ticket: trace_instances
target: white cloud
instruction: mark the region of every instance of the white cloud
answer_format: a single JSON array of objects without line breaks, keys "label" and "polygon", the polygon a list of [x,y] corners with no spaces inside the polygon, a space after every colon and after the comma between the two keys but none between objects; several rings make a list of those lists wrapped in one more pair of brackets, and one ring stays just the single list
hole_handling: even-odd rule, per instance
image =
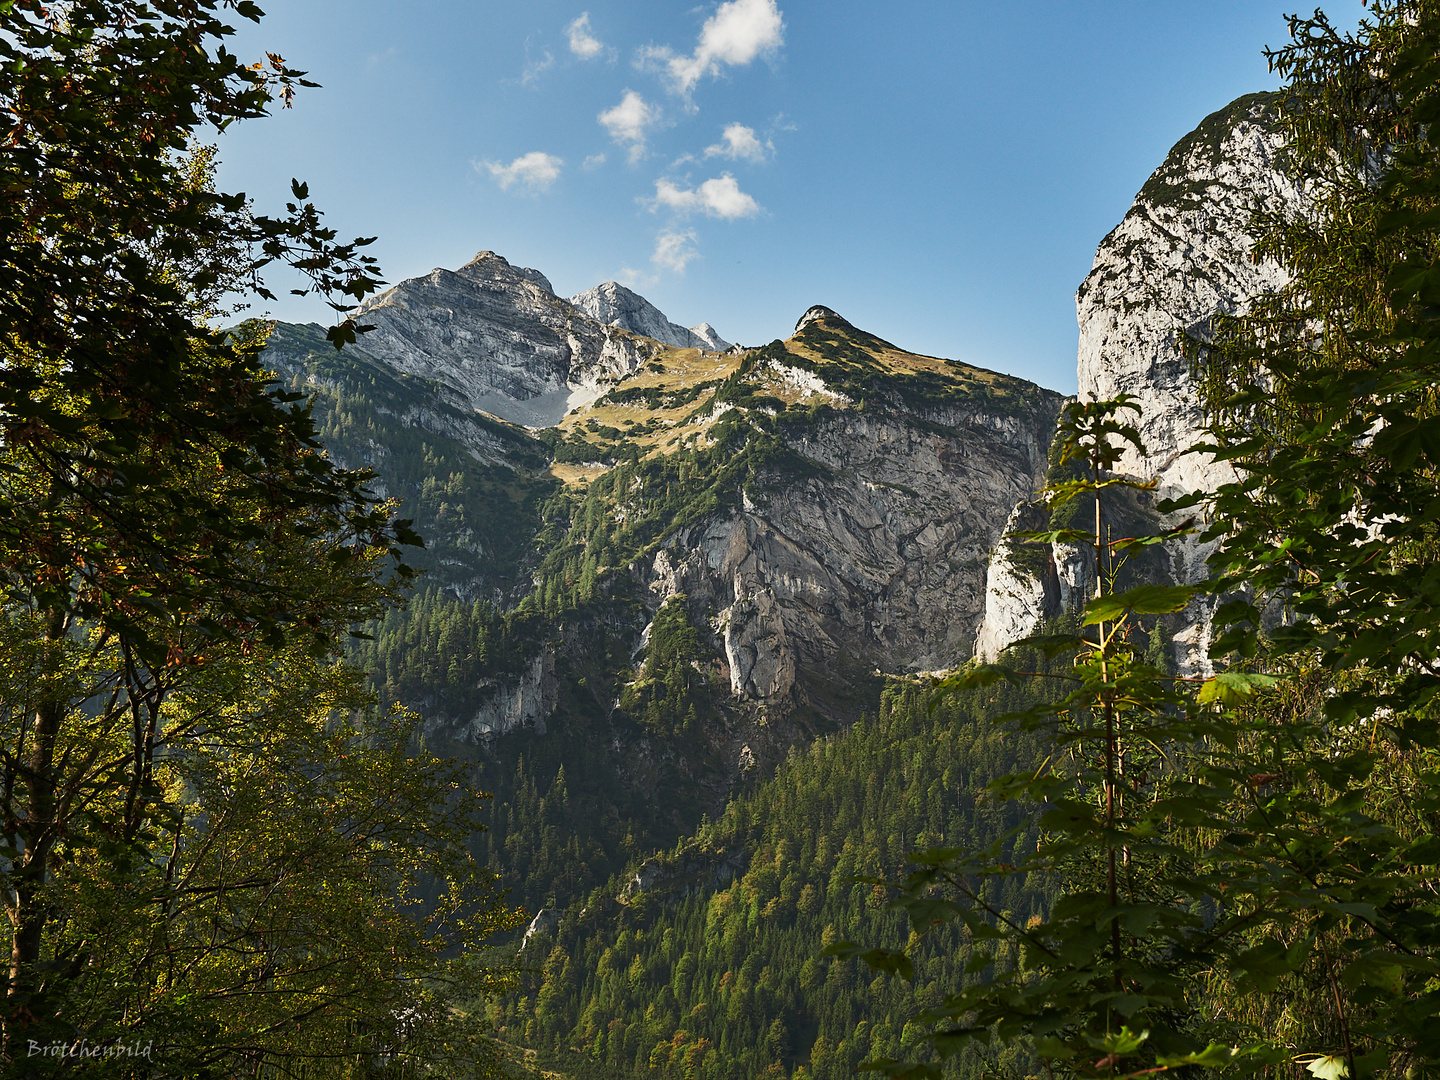
[{"label": "white cloud", "polygon": [[606,155],[603,153],[587,156],[582,163],[582,168],[587,171],[591,171],[606,163]]},{"label": "white cloud", "polygon": [[646,135],[649,129],[657,125],[663,117],[660,109],[645,102],[638,93],[627,89],[620,103],[598,115],[599,122],[606,128],[613,140],[620,144],[629,146],[630,161],[634,162],[644,155]]},{"label": "white cloud", "polygon": [[508,165],[490,161],[482,162],[483,166],[497,181],[502,190],[507,190],[516,183],[532,192],[545,191],[558,177],[564,160],[537,150],[516,158]]},{"label": "white cloud", "polygon": [[593,59],[605,50],[603,44],[591,34],[588,12],[583,12],[580,16],[568,25],[567,29],[570,52],[582,59]]},{"label": "white cloud", "polygon": [[758,56],[774,52],[783,42],[784,25],[775,0],[729,0],[720,5],[715,14],[704,23],[695,51],[690,56],[672,56],[665,50],[649,50],[648,58],[665,60],[672,88],[686,96],[703,76],[718,74],[721,64],[743,67]]},{"label": "white cloud", "polygon": [[659,234],[651,260],[654,264],[677,273],[683,273],[688,262],[700,257],[695,245],[696,235],[692,229],[681,232],[668,230]]},{"label": "white cloud", "polygon": [[655,208],[664,206],[684,214],[699,211],[713,217],[729,220],[753,216],[759,213],[760,207],[753,197],[741,191],[737,182],[731,174],[725,173],[720,177],[707,180],[694,189],[685,189],[664,178],[656,182]]},{"label": "white cloud", "polygon": [[723,156],[732,160],[745,160],[755,162],[764,162],[768,150],[773,150],[773,145],[768,141],[762,145],[754,130],[737,122],[726,126],[723,131],[723,142],[712,145],[705,150],[705,157]]},{"label": "white cloud", "polygon": [[645,274],[627,266],[621,269],[616,276],[616,280],[621,284],[629,288],[635,289],[653,287],[659,283],[661,277],[657,274]]},{"label": "white cloud", "polygon": [[554,66],[554,56],[547,50],[539,61],[531,61],[527,63],[520,80],[521,84],[527,86],[536,80],[543,73]]}]

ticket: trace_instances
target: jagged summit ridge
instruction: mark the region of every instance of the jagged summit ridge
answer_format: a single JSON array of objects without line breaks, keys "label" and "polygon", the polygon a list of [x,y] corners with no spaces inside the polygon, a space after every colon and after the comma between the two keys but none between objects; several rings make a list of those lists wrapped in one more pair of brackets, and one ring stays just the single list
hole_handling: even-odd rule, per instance
[{"label": "jagged summit ridge", "polygon": [[528,427],[552,426],[570,409],[594,399],[617,380],[637,369],[660,349],[659,345],[595,320],[555,294],[547,278],[537,270],[515,267],[494,252],[482,251],[456,272],[440,268],[401,283],[361,305],[355,318],[374,327],[364,338],[364,351],[395,369],[442,383],[470,407]]},{"label": "jagged summit ridge", "polygon": [[721,338],[707,322],[688,329],[674,323],[644,297],[615,281],[607,281],[570,298],[570,303],[601,323],[622,328],[676,348],[700,348],[720,352],[730,347],[731,343]]},{"label": "jagged summit ridge", "polygon": [[363,339],[366,353],[400,371],[439,382],[470,407],[528,427],[553,427],[568,411],[591,401],[655,356],[664,346],[722,351],[731,347],[705,322],[690,330],[676,325],[643,297],[612,281],[566,300],[556,295],[549,279],[536,269],[515,266],[498,254],[486,249],[455,271],[437,267],[427,275],[406,280],[361,305],[355,317],[375,328]]},{"label": "jagged summit ridge", "polygon": [[500,276],[502,267],[540,287],[545,292],[555,296],[552,284],[544,274],[533,268],[512,266],[505,258],[490,250],[481,250],[471,260],[456,271],[457,274],[475,276],[478,280],[495,279]]}]

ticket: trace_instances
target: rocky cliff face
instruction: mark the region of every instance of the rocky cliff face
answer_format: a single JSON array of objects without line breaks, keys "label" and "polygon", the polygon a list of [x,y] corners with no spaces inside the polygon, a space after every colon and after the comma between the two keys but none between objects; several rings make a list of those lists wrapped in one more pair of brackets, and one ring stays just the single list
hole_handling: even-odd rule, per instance
[{"label": "rocky cliff face", "polygon": [[642,296],[613,281],[603,283],[570,298],[570,303],[598,322],[627,330],[676,348],[697,348],[719,351],[729,348],[731,344],[720,337],[707,322],[688,329],[671,322],[662,312]]},{"label": "rocky cliff face", "polygon": [[473,408],[532,428],[552,425],[566,412],[593,399],[655,354],[657,345],[630,332],[598,321],[552,293],[548,280],[536,270],[512,267],[504,258],[486,250],[455,272],[438,268],[423,278],[410,279],[361,305],[356,320],[374,327],[363,339],[364,351],[401,371],[436,381],[454,390]]},{"label": "rocky cliff face", "polygon": [[1011,507],[1030,492],[1042,473],[1051,419],[1043,391],[1037,391],[1041,407],[1034,416],[1002,416],[982,408],[931,409],[924,417],[837,410],[829,419],[792,438],[791,448],[814,466],[804,478],[774,476],[748,490],[740,508],[673,534],[641,574],[657,602],[684,593],[695,612],[707,611],[727,662],[731,693],[742,700],[774,701],[799,688],[810,698],[831,696],[858,674],[943,669],[960,663],[971,652],[973,627],[984,606],[984,565]]},{"label": "rocky cliff face", "polygon": [[975,656],[990,663],[1010,644],[1041,629],[1046,619],[1054,617],[1062,608],[1062,590],[1066,584],[1058,573],[1054,558],[1049,550],[1018,542],[1007,535],[1023,530],[1037,528],[1044,515],[1042,503],[1026,500],[1016,504],[1005,524],[1003,537],[997,544],[986,566],[984,613],[975,634]]},{"label": "rocky cliff face", "polygon": [[[1273,94],[1255,94],[1241,98],[1207,118],[1176,145],[1141,190],[1121,223],[1100,243],[1093,266],[1075,297],[1080,332],[1077,367],[1080,396],[1106,399],[1129,393],[1143,409],[1138,422],[1146,452],[1127,451],[1117,467],[1124,473],[1156,484],[1160,500],[1196,490],[1212,490],[1234,477],[1229,467],[1187,449],[1202,439],[1204,419],[1182,347],[1186,334],[1203,337],[1216,313],[1241,313],[1254,297],[1285,285],[1283,269],[1271,261],[1252,259],[1248,225],[1253,207],[1295,215],[1305,211],[1305,189],[1286,171],[1282,141],[1272,110]],[[1030,567],[1018,572],[999,559],[991,571],[994,598],[979,636],[989,655],[1034,629],[1033,600],[1044,587]],[[1199,604],[1186,614],[1176,641],[1180,667],[1205,670],[1204,647],[1208,641],[1209,609]],[[1207,550],[1190,538],[1169,545],[1170,575],[1177,583],[1203,580]],[[1051,594],[1085,592],[1090,586],[1083,559],[1072,551],[1054,551],[1050,573],[1060,570]]]},{"label": "rocky cliff face", "polygon": [[1165,498],[1193,490],[1210,490],[1234,477],[1227,467],[1185,450],[1203,435],[1203,416],[1180,346],[1188,333],[1203,336],[1214,314],[1242,312],[1253,297],[1285,285],[1282,269],[1270,260],[1253,261],[1248,225],[1252,208],[1298,214],[1304,203],[1304,191],[1284,169],[1282,138],[1273,115],[1273,94],[1248,95],[1210,116],[1178,143],[1143,187],[1123,220],[1099,245],[1093,266],[1075,296],[1080,334],[1077,363],[1080,395],[1109,399],[1126,392],[1135,396],[1142,409],[1139,425],[1147,453],[1128,451],[1118,467],[1130,475],[1159,482],[1158,497]]},{"label": "rocky cliff face", "polygon": [[[867,706],[873,674],[952,668],[971,654],[974,627],[984,607],[985,567],[1008,513],[1040,483],[1060,395],[1008,377],[906,352],[857,329],[827,308],[814,308],[802,319],[796,336],[753,352],[666,351],[601,397],[565,416],[554,432],[555,471],[568,485],[570,534],[550,540],[578,567],[596,562],[600,592],[640,597],[629,654],[643,656],[650,618],[673,597],[683,596],[690,623],[699,630],[735,710],[717,741],[738,770],[783,753],[796,734],[772,722],[804,706],[831,720],[852,720]],[[553,689],[563,658],[531,666],[488,691],[475,716],[453,725],[452,734],[475,742],[518,727],[542,728],[558,702]],[[670,499],[689,474],[700,506],[719,501],[718,509],[658,523],[658,534],[635,555],[625,550],[623,522],[649,515],[647,499]],[[731,450],[707,458],[704,446],[766,447],[753,466],[716,488],[694,470],[727,468]],[[629,585],[605,576],[615,551]],[[596,531],[597,518],[621,524]]]}]

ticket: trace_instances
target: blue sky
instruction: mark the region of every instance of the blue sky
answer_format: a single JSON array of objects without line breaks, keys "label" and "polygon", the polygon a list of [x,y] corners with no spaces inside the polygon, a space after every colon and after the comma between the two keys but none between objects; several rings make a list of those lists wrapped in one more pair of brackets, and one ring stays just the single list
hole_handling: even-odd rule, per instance
[{"label": "blue sky", "polygon": [[[379,235],[373,248],[390,282],[463,263],[483,248],[544,272],[563,296],[612,278],[631,285],[681,324],[709,321],[723,337],[752,345],[787,336],[805,307],[823,302],[860,326],[909,349],[1020,375],[1061,391],[1075,390],[1074,290],[1090,267],[1095,248],[1175,141],[1237,95],[1276,85],[1260,50],[1285,42],[1284,4],[1267,0],[1094,0],[1062,2],[731,0],[693,5],[642,0],[509,0],[261,0],[268,17],[235,40],[242,57],[275,51],[323,85],[273,117],[236,126],[221,138],[220,186],[250,193],[260,211],[277,210],[297,176],[342,235]],[[324,304],[285,297],[269,310],[282,319],[328,321]],[[1352,27],[1363,12],[1357,0],[1325,5],[1337,24]]]}]

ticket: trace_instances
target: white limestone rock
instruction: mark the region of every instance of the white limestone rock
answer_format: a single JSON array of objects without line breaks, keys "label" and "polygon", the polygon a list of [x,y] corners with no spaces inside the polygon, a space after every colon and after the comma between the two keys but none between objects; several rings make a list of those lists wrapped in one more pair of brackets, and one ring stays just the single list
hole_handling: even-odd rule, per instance
[{"label": "white limestone rock", "polygon": [[[1156,484],[1158,500],[1213,489],[1236,478],[1231,467],[1186,450],[1202,439],[1204,423],[1199,397],[1181,347],[1187,333],[1203,337],[1216,313],[1242,313],[1256,296],[1285,286],[1285,272],[1273,261],[1252,259],[1249,223],[1253,207],[1297,215],[1305,213],[1306,191],[1286,170],[1281,136],[1273,112],[1274,94],[1246,95],[1209,117],[1177,144],[1143,187],[1123,220],[1099,245],[1092,268],[1077,292],[1079,396],[1106,400],[1127,392],[1143,409],[1137,421],[1146,452],[1126,449],[1117,471]],[[986,616],[981,629],[983,654],[989,657],[1033,630],[1038,585],[1015,574],[1002,547],[992,567]],[[1094,587],[1090,551],[1059,543],[1052,546],[1053,589],[1046,617],[1077,608]],[[1185,673],[1207,672],[1211,601],[1200,601],[1184,612],[1175,640],[1177,666]],[[1208,549],[1192,537],[1168,544],[1171,580],[1188,584],[1205,580]]]},{"label": "white limestone rock", "polygon": [[[1305,214],[1307,190],[1286,171],[1282,136],[1273,112],[1274,94],[1252,94],[1209,116],[1176,146],[1144,186],[1123,221],[1101,242],[1091,271],[1076,293],[1080,332],[1077,369],[1080,395],[1103,399],[1129,392],[1143,410],[1138,424],[1146,453],[1128,450],[1118,464],[1119,471],[1157,484],[1157,498],[1171,498],[1193,491],[1211,491],[1237,478],[1232,466],[1186,450],[1202,439],[1204,423],[1199,396],[1180,348],[1187,332],[1203,337],[1214,315],[1243,313],[1255,297],[1286,285],[1286,272],[1272,260],[1253,258],[1249,224],[1253,208],[1293,215]],[[1210,673],[1207,651],[1213,600],[1192,602],[1175,637],[1177,666],[1184,673]],[[1191,537],[1169,544],[1174,579],[1186,584],[1206,579],[1208,548]]]},{"label": "white limestone rock", "polygon": [[533,657],[518,679],[513,681],[484,680],[479,689],[491,689],[492,693],[467,723],[455,727],[439,720],[428,726],[436,730],[445,730],[447,735],[477,744],[514,730],[525,727],[532,728],[538,736],[545,734],[547,721],[557,707],[559,686],[556,674],[555,652],[547,647]]},{"label": "white limestone rock", "polygon": [[834,311],[823,305],[813,305],[805,311],[797,322],[792,333],[797,336],[804,327],[817,320],[824,318],[837,322],[844,327],[851,325]]},{"label": "white limestone rock", "polygon": [[677,348],[698,348],[722,352],[730,346],[706,323],[687,329],[672,322],[657,308],[642,296],[614,281],[608,281],[570,298],[570,303],[600,323],[621,328]]},{"label": "white limestone rock", "polygon": [[560,917],[560,912],[556,910],[542,907],[536,914],[528,926],[523,936],[522,941],[517,953],[523,952],[533,938],[552,934],[559,925]]},{"label": "white limestone rock", "polygon": [[1255,296],[1284,286],[1285,272],[1271,260],[1252,261],[1248,225],[1252,206],[1300,214],[1306,195],[1284,169],[1282,138],[1272,111],[1274,94],[1252,94],[1207,117],[1196,130],[1180,141],[1143,187],[1123,220],[1100,244],[1092,268],[1076,294],[1080,334],[1076,366],[1081,397],[1112,398],[1123,392],[1134,395],[1142,409],[1139,425],[1147,453],[1128,450],[1118,466],[1123,473],[1160,483],[1157,494],[1162,499],[1194,490],[1212,490],[1235,477],[1230,467],[1184,451],[1202,437],[1203,423],[1199,400],[1180,347],[1187,332],[1203,334],[1214,314],[1243,312]]},{"label": "white limestone rock", "polygon": [[[1054,563],[1047,550],[1042,565],[1033,565],[1034,557],[1041,549],[1036,545],[1023,546],[1014,539],[1002,538],[987,566],[984,617],[976,631],[975,656],[984,662],[993,662],[1007,646],[1042,629],[1044,622],[1056,614],[1060,599]],[[1025,501],[1015,507],[1005,525],[1005,535],[1030,528],[1033,523],[1023,520],[1044,509]]]},{"label": "white limestone rock", "polygon": [[689,332],[704,342],[703,348],[713,351],[723,352],[731,348],[732,344],[721,337],[708,322],[703,322],[695,326],[689,328]]}]

